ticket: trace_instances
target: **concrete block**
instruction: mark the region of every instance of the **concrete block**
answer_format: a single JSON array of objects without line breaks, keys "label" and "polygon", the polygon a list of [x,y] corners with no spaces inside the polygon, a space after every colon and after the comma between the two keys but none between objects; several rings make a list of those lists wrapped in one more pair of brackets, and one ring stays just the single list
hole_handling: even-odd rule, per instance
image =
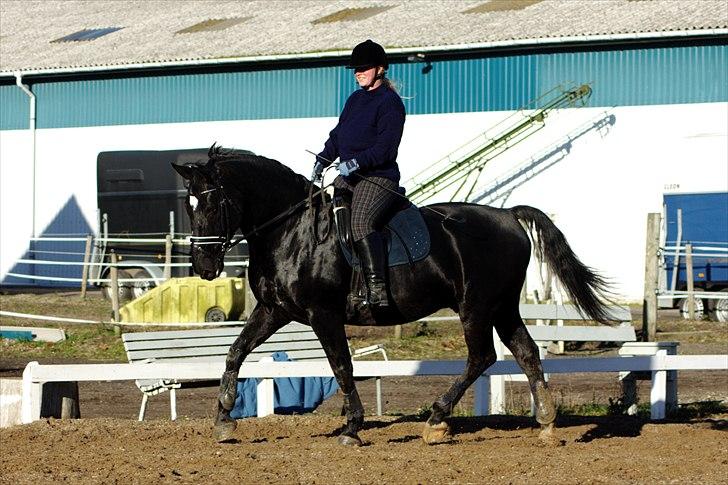
[{"label": "concrete block", "polygon": [[22,390],[22,378],[0,378],[0,428],[10,427],[22,423],[21,418]]}]

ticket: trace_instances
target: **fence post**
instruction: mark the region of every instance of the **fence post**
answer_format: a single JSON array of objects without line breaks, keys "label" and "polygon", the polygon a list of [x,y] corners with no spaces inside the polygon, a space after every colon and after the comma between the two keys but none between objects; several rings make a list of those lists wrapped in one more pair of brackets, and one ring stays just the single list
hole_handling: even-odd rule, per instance
[{"label": "fence post", "polygon": [[89,270],[90,257],[91,253],[92,241],[92,235],[87,235],[85,248],[84,259],[84,263],[82,271],[81,294],[81,298],[85,298],[87,289]]},{"label": "fence post", "polygon": [[689,242],[686,246],[686,274],[688,298],[688,313],[690,321],[695,319],[695,309],[694,290],[693,269],[692,250],[692,246]]},{"label": "fence post", "polygon": [[114,250],[111,250],[111,266],[110,271],[111,283],[110,292],[111,296],[114,321],[119,322],[119,284],[118,279],[117,260],[117,256]]},{"label": "fence post", "polygon": [[645,265],[644,294],[643,305],[643,340],[648,341],[655,341],[656,337],[657,305],[657,286],[659,266],[659,261],[658,257],[659,245],[660,223],[661,213],[648,213],[647,218]]},{"label": "fence post", "polygon": [[[262,417],[274,414],[275,413],[274,404],[274,395],[275,391],[274,384],[274,379],[270,378],[262,378],[257,385],[257,417]],[[260,362],[273,362],[273,358],[269,356],[260,359]]]},{"label": "fence post", "polygon": [[165,254],[164,275],[164,279],[168,281],[171,277],[171,270],[172,248],[172,234],[166,235],[165,248]]}]

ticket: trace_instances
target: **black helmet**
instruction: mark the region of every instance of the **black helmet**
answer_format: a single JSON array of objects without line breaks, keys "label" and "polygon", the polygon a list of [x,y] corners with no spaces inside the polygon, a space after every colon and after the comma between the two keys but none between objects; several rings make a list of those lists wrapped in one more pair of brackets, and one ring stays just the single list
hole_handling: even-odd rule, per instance
[{"label": "black helmet", "polygon": [[351,69],[360,68],[369,68],[382,65],[386,70],[389,66],[386,54],[382,46],[369,39],[357,45],[352,52],[350,62],[347,68]]}]

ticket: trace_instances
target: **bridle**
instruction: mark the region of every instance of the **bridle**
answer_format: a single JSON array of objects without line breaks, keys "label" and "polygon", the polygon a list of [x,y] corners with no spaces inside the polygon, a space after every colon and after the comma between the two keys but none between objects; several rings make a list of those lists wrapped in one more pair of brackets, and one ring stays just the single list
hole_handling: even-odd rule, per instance
[{"label": "bridle", "polygon": [[[278,222],[288,217],[304,206],[309,205],[313,207],[313,198],[320,195],[323,204],[325,187],[314,193],[312,183],[309,189],[308,197],[262,224],[254,227],[241,236],[234,238],[235,229],[230,222],[230,208],[234,207],[239,213],[243,213],[240,209],[227,194],[222,184],[218,181],[215,187],[203,191],[198,194],[203,195],[214,192],[219,191],[219,198],[221,226],[223,230],[223,235],[213,236],[196,236],[192,234],[189,238],[192,250],[196,246],[222,246],[216,259],[220,262],[227,252],[244,240],[257,236]],[[317,243],[323,242],[330,231],[331,227],[330,220],[327,230],[323,238],[319,239],[314,223],[314,237]],[[314,210],[313,218],[317,219],[317,214]]]},{"label": "bridle", "polygon": [[219,202],[220,208],[219,212],[221,221],[221,226],[223,229],[223,235],[215,236],[199,236],[191,235],[189,238],[192,252],[196,246],[222,246],[215,258],[218,267],[222,263],[225,254],[242,241],[244,238],[233,239],[235,229],[233,229],[230,220],[230,208],[233,204],[225,192],[221,184],[217,184],[217,186],[203,191],[199,193],[200,196],[211,193],[216,191],[220,192]]}]

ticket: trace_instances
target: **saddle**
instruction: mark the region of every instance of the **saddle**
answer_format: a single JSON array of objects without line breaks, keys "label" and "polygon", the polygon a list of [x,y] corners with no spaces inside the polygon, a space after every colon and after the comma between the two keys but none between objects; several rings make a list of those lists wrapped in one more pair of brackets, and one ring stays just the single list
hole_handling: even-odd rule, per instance
[{"label": "saddle", "polygon": [[[411,264],[428,256],[430,251],[430,239],[429,232],[419,208],[408,201],[404,202],[393,210],[393,215],[382,231],[386,241],[386,249],[388,256],[388,266],[392,267],[407,264]],[[353,250],[353,239],[351,231],[351,210],[350,201],[346,196],[335,195],[333,207],[337,237],[344,256],[350,266],[356,269],[360,267],[359,260]]]}]

